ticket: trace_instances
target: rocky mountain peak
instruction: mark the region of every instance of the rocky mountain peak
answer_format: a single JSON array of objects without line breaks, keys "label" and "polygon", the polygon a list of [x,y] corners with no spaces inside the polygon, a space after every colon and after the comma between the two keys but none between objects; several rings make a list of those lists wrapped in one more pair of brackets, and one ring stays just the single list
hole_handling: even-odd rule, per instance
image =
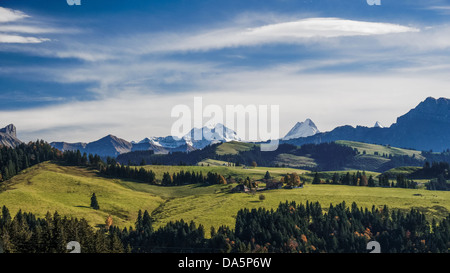
[{"label": "rocky mountain peak", "polygon": [[17,137],[16,134],[16,127],[12,124],[10,124],[4,128],[0,129],[0,133],[3,133],[9,135],[13,137]]}]

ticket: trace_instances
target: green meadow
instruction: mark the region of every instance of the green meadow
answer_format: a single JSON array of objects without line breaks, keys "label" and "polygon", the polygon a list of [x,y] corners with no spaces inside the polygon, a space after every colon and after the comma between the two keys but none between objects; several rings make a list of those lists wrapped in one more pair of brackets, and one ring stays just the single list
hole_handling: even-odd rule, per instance
[{"label": "green meadow", "polygon": [[360,153],[366,152],[366,154],[373,155],[376,153],[380,156],[384,155],[383,154],[395,156],[404,156],[404,155],[412,157],[413,156],[419,159],[424,159],[420,151],[400,148],[388,146],[364,143],[360,142],[352,141],[339,140],[335,143],[348,146],[354,148],[358,149]]},{"label": "green meadow", "polygon": [[[394,188],[364,187],[336,185],[312,185],[308,183],[303,188],[262,191],[254,194],[242,193],[229,193],[229,189],[237,184],[204,186],[200,185],[188,185],[169,187],[150,185],[129,180],[111,179],[100,176],[97,171],[84,168],[64,166],[46,162],[28,169],[1,185],[0,198],[0,206],[6,205],[14,215],[18,210],[34,213],[43,217],[48,211],[52,213],[56,211],[63,216],[85,218],[91,225],[96,226],[104,224],[106,218],[111,215],[116,226],[127,227],[134,224],[139,209],[151,212],[156,228],[168,222],[182,219],[204,225],[207,231],[212,226],[216,228],[222,225],[233,227],[236,213],[243,208],[276,208],[280,202],[293,201],[299,203],[308,201],[320,202],[325,212],[330,205],[344,201],[350,206],[352,202],[356,202],[358,206],[370,209],[374,206],[379,208],[388,205],[389,207],[403,210],[418,209],[431,218],[447,217],[450,210],[450,192]],[[177,172],[181,170],[201,171],[205,174],[210,171],[244,177],[249,176],[260,180],[267,170],[274,176],[279,176],[294,171],[305,176],[309,174],[304,171],[286,168],[251,168],[216,166],[145,166],[145,168],[154,170],[158,176],[165,172]],[[101,209],[97,210],[90,208],[90,197],[95,192]],[[259,194],[265,195],[265,200],[260,201]]]},{"label": "green meadow", "polygon": [[[44,216],[48,212],[53,214],[56,210],[60,215],[71,217],[84,218],[91,224],[95,226],[104,224],[108,215],[112,215],[116,225],[125,227],[134,224],[139,209],[153,211],[166,200],[158,196],[132,190],[122,186],[118,180],[99,177],[96,172],[82,168],[61,166],[46,162],[27,169],[20,174],[1,184],[0,201],[0,206],[6,205],[11,212],[15,214],[20,209],[25,212],[32,212],[39,216]],[[90,199],[92,192],[96,194],[101,210],[93,210],[90,206]]]},{"label": "green meadow", "polygon": [[[303,174],[309,172],[305,170],[292,168],[263,167],[234,166],[222,166],[227,162],[208,159],[208,160],[202,162],[206,163],[202,166],[181,166],[150,165],[144,166],[145,170],[152,170],[156,175],[156,180],[161,180],[165,172],[169,172],[170,174],[177,173],[181,171],[186,171],[198,173],[202,172],[204,176],[209,172],[217,173],[222,174],[226,179],[229,175],[234,178],[240,178],[244,179],[248,177],[255,180],[262,179],[268,170],[274,179],[279,179],[287,173],[291,173],[295,172],[298,174]],[[210,164],[215,162],[217,164]],[[210,163],[208,167],[208,162]]]}]

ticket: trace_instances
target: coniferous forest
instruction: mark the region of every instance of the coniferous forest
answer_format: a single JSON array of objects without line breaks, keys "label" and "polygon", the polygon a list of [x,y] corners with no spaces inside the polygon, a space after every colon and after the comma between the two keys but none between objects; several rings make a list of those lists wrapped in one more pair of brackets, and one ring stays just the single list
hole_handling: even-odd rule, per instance
[{"label": "coniferous forest", "polygon": [[366,253],[367,242],[375,240],[381,244],[381,252],[398,253],[448,253],[450,245],[450,216],[440,221],[427,222],[424,214],[416,210],[405,212],[397,210],[390,210],[386,205],[382,209],[372,208],[371,210],[360,208],[354,202],[349,208],[344,202],[327,208],[325,213],[319,203],[296,204],[295,202],[280,203],[276,210],[256,209],[242,209],[237,214],[234,228],[224,226],[206,231],[204,227],[193,222],[176,221],[154,230],[152,216],[146,211],[139,211],[134,227],[120,229],[112,225],[96,229],[90,226],[85,220],[63,217],[56,212],[52,214],[48,213],[44,218],[39,218],[32,214],[20,211],[14,216],[10,215],[9,210],[3,206],[0,221],[0,235],[3,251],[9,253],[61,253],[68,252],[66,246],[69,241],[79,241],[82,253],[159,253],[163,252],[180,253],[309,253]]},{"label": "coniferous forest", "polygon": [[21,171],[27,168],[45,161],[61,158],[62,154],[59,150],[53,148],[47,143],[42,140],[38,140],[35,142],[31,142],[27,144],[23,143],[14,148],[10,148],[5,146],[0,146],[0,182],[10,179]]}]

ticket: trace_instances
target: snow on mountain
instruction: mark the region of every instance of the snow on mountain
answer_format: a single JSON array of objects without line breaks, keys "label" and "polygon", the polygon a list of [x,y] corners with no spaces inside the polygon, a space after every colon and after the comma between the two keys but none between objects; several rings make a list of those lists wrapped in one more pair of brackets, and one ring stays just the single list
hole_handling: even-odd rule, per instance
[{"label": "snow on mountain", "polygon": [[201,128],[194,128],[187,134],[183,138],[186,142],[192,146],[197,149],[201,149],[209,145],[221,142],[237,141],[241,141],[240,137],[239,137],[235,131],[228,128],[224,125],[219,122],[218,124],[205,126]]},{"label": "snow on mountain", "polygon": [[185,146],[192,147],[195,149],[201,149],[209,145],[221,142],[236,141],[241,141],[241,139],[237,136],[236,132],[228,128],[222,124],[219,123],[214,125],[209,124],[201,128],[194,128],[187,134],[180,138],[176,138],[172,136],[162,137],[154,137],[146,138],[142,140],[135,144],[137,150],[146,145],[154,147],[160,147],[166,149],[174,149]]},{"label": "snow on mountain", "polygon": [[384,126],[378,121],[377,121],[374,126],[376,128],[384,128]]},{"label": "snow on mountain", "polygon": [[288,132],[284,138],[282,138],[283,140],[296,139],[294,138],[307,137],[312,136],[320,132],[312,120],[308,118],[303,122],[299,122]]}]

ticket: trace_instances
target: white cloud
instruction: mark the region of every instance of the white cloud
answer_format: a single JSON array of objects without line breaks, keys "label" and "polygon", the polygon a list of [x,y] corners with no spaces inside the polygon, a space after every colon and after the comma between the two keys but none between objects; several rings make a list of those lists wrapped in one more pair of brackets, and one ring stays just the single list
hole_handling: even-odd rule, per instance
[{"label": "white cloud", "polygon": [[[19,33],[46,33],[51,31],[51,29],[47,29],[34,26],[16,25],[9,25],[10,22],[20,21],[26,18],[31,17],[20,11],[1,7],[0,8],[0,43],[15,44],[33,44],[45,42],[51,40],[47,38],[42,38],[23,36],[16,34]],[[8,23],[8,26],[3,24]]]},{"label": "white cloud", "polygon": [[303,38],[322,37],[329,38],[347,36],[374,35],[379,35],[395,33],[414,32],[420,31],[418,29],[394,24],[348,20],[337,18],[311,18],[292,22],[281,23],[263,26],[257,28],[249,29],[248,35],[263,37],[267,39],[273,38],[277,39],[286,37],[287,38]]},{"label": "white cloud", "polygon": [[10,24],[6,25],[0,25],[0,32],[24,33],[40,34],[53,33],[79,33],[80,31],[76,29],[72,28],[65,28],[63,29],[51,27],[38,26],[24,25],[13,25]]},{"label": "white cloud", "polygon": [[418,32],[420,29],[390,23],[372,22],[368,22],[342,19],[338,18],[307,18],[309,19],[270,24],[251,28],[240,26],[220,29],[208,30],[202,32],[185,35],[161,34],[153,37],[152,42],[147,43],[146,50],[149,53],[153,52],[182,51],[200,51],[215,50],[224,48],[244,46],[252,46],[266,44],[301,43],[306,43],[312,40],[342,37],[367,36],[403,33],[412,32]]},{"label": "white cloud", "polygon": [[50,39],[44,38],[28,37],[16,35],[2,34],[0,32],[0,43],[14,43],[23,44],[36,43],[40,43],[48,41],[50,41]]},{"label": "white cloud", "polygon": [[322,46],[331,46],[340,37],[368,37],[414,33],[420,32],[418,28],[383,22],[369,22],[343,19],[339,18],[321,18],[317,17],[302,19],[287,18],[281,15],[271,14],[266,16],[254,14],[244,20],[242,15],[236,19],[223,23],[219,26],[215,25],[200,29],[192,28],[178,32],[128,33],[117,36],[100,37],[102,38],[77,36],[59,39],[59,47],[49,50],[41,49],[35,54],[64,58],[76,58],[91,62],[110,60],[115,60],[137,56],[208,51],[242,47],[249,47],[273,44],[318,44]]},{"label": "white cloud", "polygon": [[0,7],[0,23],[16,21],[21,19],[29,17],[29,16],[20,11],[16,10]]},{"label": "white cloud", "polygon": [[444,15],[450,14],[450,6],[429,6],[431,7],[427,7],[424,9],[432,10],[442,14],[446,14]]}]

